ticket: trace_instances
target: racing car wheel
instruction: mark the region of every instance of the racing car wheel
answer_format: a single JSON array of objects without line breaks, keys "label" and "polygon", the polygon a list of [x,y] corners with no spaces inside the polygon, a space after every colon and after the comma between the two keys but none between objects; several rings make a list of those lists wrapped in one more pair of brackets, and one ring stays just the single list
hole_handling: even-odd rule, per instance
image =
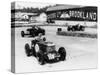
[{"label": "racing car wheel", "polygon": [[43,53],[38,52],[37,54],[37,58],[40,65],[44,65],[45,63],[44,58],[42,54]]},{"label": "racing car wheel", "polygon": [[58,51],[58,52],[60,55],[60,60],[63,61],[66,59],[66,51],[64,47],[60,47]]}]

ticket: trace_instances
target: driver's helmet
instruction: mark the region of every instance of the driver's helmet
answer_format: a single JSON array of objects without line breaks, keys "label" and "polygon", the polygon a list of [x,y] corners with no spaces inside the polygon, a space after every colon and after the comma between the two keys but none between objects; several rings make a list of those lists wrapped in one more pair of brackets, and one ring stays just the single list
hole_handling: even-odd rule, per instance
[{"label": "driver's helmet", "polygon": [[42,33],[38,34],[38,35],[35,39],[38,41],[42,41]]}]

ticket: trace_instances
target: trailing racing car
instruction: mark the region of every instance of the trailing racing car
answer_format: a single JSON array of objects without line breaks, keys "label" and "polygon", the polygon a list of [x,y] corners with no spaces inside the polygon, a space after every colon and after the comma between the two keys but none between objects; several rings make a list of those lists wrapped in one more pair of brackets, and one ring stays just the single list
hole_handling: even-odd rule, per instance
[{"label": "trailing racing car", "polygon": [[58,51],[56,51],[55,44],[52,42],[48,42],[44,40],[46,40],[44,37],[42,41],[34,40],[31,41],[31,47],[27,42],[25,45],[25,51],[27,56],[30,57],[28,56],[32,56],[36,57],[36,58],[41,66],[42,65],[43,65],[47,63],[53,63],[66,60],[66,51],[64,47],[60,47]]},{"label": "trailing racing car", "polygon": [[67,29],[69,31],[84,31],[85,30],[85,26],[83,26],[78,24],[73,26],[71,25],[69,25]]},{"label": "trailing racing car", "polygon": [[24,37],[26,35],[28,35],[32,37],[38,36],[38,34],[42,33],[42,35],[45,35],[45,30],[37,26],[33,26],[32,28],[28,28],[26,31],[26,33],[23,31],[21,31],[21,36]]}]

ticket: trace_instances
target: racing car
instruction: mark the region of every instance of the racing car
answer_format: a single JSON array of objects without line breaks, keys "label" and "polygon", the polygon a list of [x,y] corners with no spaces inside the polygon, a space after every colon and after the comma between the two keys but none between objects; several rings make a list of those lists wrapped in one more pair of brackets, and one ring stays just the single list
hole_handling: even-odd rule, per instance
[{"label": "racing car", "polygon": [[40,65],[43,65],[47,63],[53,63],[66,60],[66,51],[64,47],[60,47],[58,51],[56,50],[55,45],[53,42],[47,42],[45,38],[43,38],[43,41],[33,40],[31,42],[31,47],[27,42],[25,45],[25,51],[27,56],[29,57],[30,56],[34,56],[38,61]]},{"label": "racing car", "polygon": [[[32,37],[38,36],[38,34],[42,33],[42,35],[45,35],[45,30],[37,26],[33,26],[32,28],[29,28],[24,32],[24,31],[21,31],[21,35],[23,38],[25,35],[28,35]],[[26,33],[25,33],[26,32]]]},{"label": "racing car", "polygon": [[71,25],[69,25],[67,29],[69,31],[84,31],[85,30],[85,26],[83,26],[78,24],[73,26]]}]

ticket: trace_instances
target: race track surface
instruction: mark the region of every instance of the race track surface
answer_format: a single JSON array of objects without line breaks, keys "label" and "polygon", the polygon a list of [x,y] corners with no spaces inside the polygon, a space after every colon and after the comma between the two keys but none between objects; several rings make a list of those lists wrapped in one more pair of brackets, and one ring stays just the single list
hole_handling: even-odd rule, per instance
[{"label": "race track surface", "polygon": [[[56,34],[57,28],[59,27],[53,26],[40,26],[46,30],[46,34],[45,36],[48,42],[49,41],[50,41],[56,44],[56,49],[58,50],[61,46],[65,47],[67,54],[66,61],[63,61],[52,64],[39,65],[39,64],[35,57],[28,57],[26,56],[24,47],[26,43],[30,43],[32,39],[35,39],[31,37],[32,38],[26,37],[22,38],[21,35],[21,31],[24,30],[24,31],[28,28],[30,27],[21,27],[15,28],[15,59],[16,57],[15,61],[16,65],[15,64],[16,72],[19,73],[31,72],[46,71],[53,71],[64,70],[81,69],[96,68],[97,66],[97,39],[95,38],[88,38],[78,37],[64,36],[60,36]],[[96,30],[90,29],[89,28],[85,30],[88,32],[95,33],[97,33]],[[65,29],[67,28],[63,27],[62,26],[63,30],[67,30]]]}]

